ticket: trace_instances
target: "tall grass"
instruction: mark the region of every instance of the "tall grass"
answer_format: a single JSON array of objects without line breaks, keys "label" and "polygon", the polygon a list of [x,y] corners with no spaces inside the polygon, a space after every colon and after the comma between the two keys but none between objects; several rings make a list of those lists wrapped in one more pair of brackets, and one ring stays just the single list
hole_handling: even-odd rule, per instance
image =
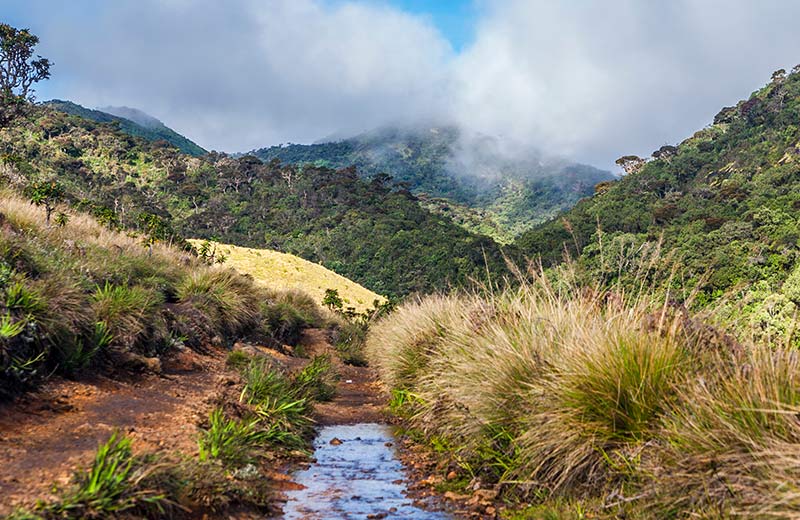
[{"label": "tall grass", "polygon": [[568,277],[551,278],[540,273],[516,288],[428,297],[405,303],[393,314],[373,324],[367,342],[367,357],[397,398],[394,407],[416,429],[441,448],[471,476],[500,484],[507,493],[535,501],[586,500],[596,507],[595,515],[639,515],[644,518],[745,516],[790,518],[800,515],[800,425],[800,355],[771,346],[737,344],[678,309],[638,289],[635,294],[583,287]]},{"label": "tall grass", "polygon": [[210,267],[184,252],[160,243],[145,248],[140,238],[111,230],[86,215],[74,214],[63,227],[47,227],[43,210],[8,192],[0,192],[0,399],[9,398],[37,384],[52,373],[75,377],[88,370],[101,370],[111,358],[135,363],[136,355],[169,356],[178,337],[191,347],[203,350],[220,343],[246,337],[279,343],[295,342],[304,328],[321,324],[321,310],[310,298],[299,293],[274,293],[256,286],[251,279],[232,270]]}]

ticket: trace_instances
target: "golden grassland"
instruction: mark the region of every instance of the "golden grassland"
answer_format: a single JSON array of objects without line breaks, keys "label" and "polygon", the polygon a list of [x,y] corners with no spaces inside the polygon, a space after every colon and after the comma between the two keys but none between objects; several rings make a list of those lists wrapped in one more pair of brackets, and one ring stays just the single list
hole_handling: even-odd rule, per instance
[{"label": "golden grassland", "polygon": [[[385,298],[330,270],[319,264],[308,261],[293,255],[267,249],[259,249],[243,247],[227,244],[214,243],[217,250],[217,255],[222,254],[226,257],[225,265],[252,276],[257,283],[273,290],[301,290],[314,298],[316,302],[321,302],[327,289],[336,289],[344,301],[346,306],[353,306],[359,313],[373,308],[373,301],[385,302]],[[198,248],[204,240],[192,239],[188,241]]]}]

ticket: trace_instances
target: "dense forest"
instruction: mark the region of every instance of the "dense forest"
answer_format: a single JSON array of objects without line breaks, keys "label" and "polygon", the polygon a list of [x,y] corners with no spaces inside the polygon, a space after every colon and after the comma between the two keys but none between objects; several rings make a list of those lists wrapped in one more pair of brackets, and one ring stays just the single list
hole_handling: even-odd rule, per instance
[{"label": "dense forest", "polygon": [[156,240],[173,241],[185,237],[213,238],[240,245],[270,247],[318,262],[384,295],[395,296],[444,288],[507,274],[502,252],[492,239],[465,231],[447,219],[423,209],[409,191],[382,174],[369,180],[360,179],[353,168],[337,170],[325,167],[282,165],[277,159],[266,164],[254,156],[234,158],[217,153],[198,158],[185,155],[163,141],[149,142],[132,136],[110,124],[97,122],[39,106],[29,117],[0,132],[3,180],[25,191],[42,181],[57,181],[61,197],[77,208],[87,210],[110,226],[137,229]]},{"label": "dense forest", "polygon": [[[581,201],[572,210],[522,235],[515,244],[527,255],[541,258],[547,266],[561,261],[566,250],[593,276],[604,276],[611,279],[633,275],[633,265],[658,245],[663,254],[657,265],[662,272],[677,269],[673,283],[685,295],[693,289],[699,290],[695,302],[701,307],[715,301],[718,312],[740,312],[763,325],[773,336],[786,334],[785,325],[800,303],[798,256],[800,233],[800,129],[800,73],[777,71],[770,83],[746,100],[720,111],[711,124],[676,146],[665,146],[655,152],[649,161],[628,155],[619,161],[631,172],[616,183],[602,183],[592,198]],[[619,263],[627,263],[629,271],[619,269]]]},{"label": "dense forest", "polygon": [[498,139],[485,136],[467,136],[454,126],[428,128],[386,127],[343,140],[309,145],[291,144],[260,149],[250,153],[266,161],[277,158],[285,163],[335,167],[355,166],[360,175],[369,178],[386,173],[405,184],[412,193],[423,194],[436,202],[425,206],[450,218],[467,229],[491,236],[509,243],[516,235],[570,207],[581,198],[592,194],[594,185],[613,178],[609,172],[563,160],[544,159],[541,154],[528,150],[523,154],[511,154],[501,150],[504,144]]}]

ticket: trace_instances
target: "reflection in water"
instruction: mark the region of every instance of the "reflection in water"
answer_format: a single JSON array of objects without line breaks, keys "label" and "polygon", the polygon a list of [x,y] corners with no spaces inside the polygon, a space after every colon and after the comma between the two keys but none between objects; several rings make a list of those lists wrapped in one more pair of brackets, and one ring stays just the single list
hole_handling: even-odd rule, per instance
[{"label": "reflection in water", "polygon": [[405,489],[403,469],[390,444],[394,439],[388,426],[371,423],[365,424],[332,426],[322,428],[314,444],[316,462],[307,469],[295,474],[293,479],[306,488],[288,492],[288,501],[284,509],[286,519],[356,519],[377,518],[419,520],[444,520],[450,517],[442,513],[426,511],[413,506],[411,501],[402,494]]}]

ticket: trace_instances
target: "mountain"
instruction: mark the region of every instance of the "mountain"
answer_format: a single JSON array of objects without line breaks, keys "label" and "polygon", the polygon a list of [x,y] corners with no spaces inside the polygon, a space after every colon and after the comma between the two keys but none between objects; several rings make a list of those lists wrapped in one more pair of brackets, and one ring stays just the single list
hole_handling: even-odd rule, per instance
[{"label": "mountain", "polygon": [[[220,240],[234,245],[274,249],[317,262],[381,295],[396,296],[466,285],[474,280],[501,279],[508,275],[503,250],[491,238],[466,231],[445,218],[423,208],[411,192],[381,176],[368,180],[360,179],[353,168],[337,170],[325,167],[305,167],[263,162],[252,155],[236,158],[214,153],[198,158],[129,135],[119,129],[46,107],[37,107],[28,118],[0,132],[0,183],[24,191],[35,181],[57,181],[68,204],[87,211],[110,227],[131,229],[158,241],[182,242],[182,237]],[[513,257],[513,247],[505,251]]]},{"label": "mountain", "polygon": [[307,145],[291,144],[259,149],[249,153],[265,161],[276,159],[288,164],[309,164],[339,168],[355,165],[360,175],[369,178],[388,173],[398,182],[406,183],[413,194],[426,194],[426,199],[435,199],[429,208],[438,211],[444,206],[449,207],[441,214],[462,216],[454,220],[469,230],[488,234],[507,243],[521,232],[574,205],[580,198],[590,195],[597,183],[614,179],[610,172],[562,160],[544,159],[538,152],[511,150],[501,139],[479,135],[470,135],[452,126],[426,128],[385,127],[344,140]]},{"label": "mountain", "polygon": [[184,153],[195,156],[202,156],[208,152],[187,138],[164,125],[161,121],[139,110],[125,107],[107,107],[100,110],[89,109],[69,101],[57,100],[51,100],[44,104],[57,110],[97,122],[117,124],[120,130],[133,136],[140,137],[152,142],[165,141]]},{"label": "mountain", "polygon": [[674,147],[661,147],[647,163],[628,157],[632,172],[616,182],[599,186],[596,194],[564,214],[521,235],[515,244],[526,254],[551,265],[560,261],[566,249],[591,275],[614,279],[629,276],[646,251],[662,250],[661,259],[655,258],[657,268],[674,272],[675,285],[686,291],[698,290],[694,303],[724,313],[738,312],[742,322],[755,321],[776,341],[790,333],[785,326],[800,304],[800,104],[800,72],[787,75],[777,73],[771,82],[735,106],[723,108],[711,124]]}]

